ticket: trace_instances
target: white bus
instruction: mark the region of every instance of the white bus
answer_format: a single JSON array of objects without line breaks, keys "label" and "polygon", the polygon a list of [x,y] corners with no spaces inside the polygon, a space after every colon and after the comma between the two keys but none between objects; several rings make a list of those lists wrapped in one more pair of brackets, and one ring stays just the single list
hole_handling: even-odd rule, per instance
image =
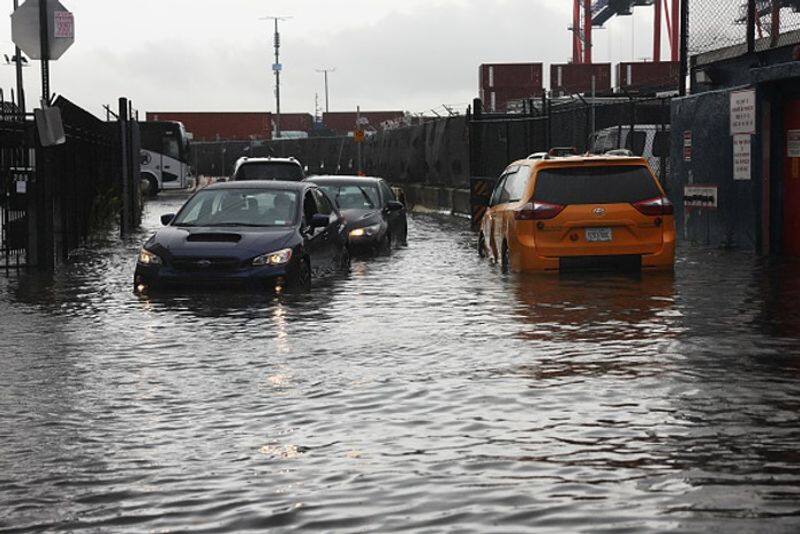
[{"label": "white bus", "polygon": [[140,170],[142,180],[147,182],[148,195],[155,196],[162,190],[181,189],[186,189],[189,185],[190,172],[189,167],[189,139],[183,124],[179,122],[148,122],[139,122],[141,137],[141,166]]}]

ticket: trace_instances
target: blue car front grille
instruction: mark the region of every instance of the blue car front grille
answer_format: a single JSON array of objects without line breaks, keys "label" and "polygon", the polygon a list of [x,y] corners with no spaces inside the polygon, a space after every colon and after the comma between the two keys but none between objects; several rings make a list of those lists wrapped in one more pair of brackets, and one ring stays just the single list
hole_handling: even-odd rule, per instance
[{"label": "blue car front grille", "polygon": [[174,258],[171,262],[172,267],[177,271],[186,272],[208,272],[212,273],[227,272],[236,270],[241,267],[241,262],[234,258],[214,258],[193,257],[189,258]]}]

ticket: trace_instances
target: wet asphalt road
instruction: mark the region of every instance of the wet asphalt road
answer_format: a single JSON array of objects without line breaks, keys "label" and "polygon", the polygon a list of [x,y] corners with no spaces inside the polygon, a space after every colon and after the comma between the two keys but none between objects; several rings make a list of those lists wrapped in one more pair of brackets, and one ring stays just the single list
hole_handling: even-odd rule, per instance
[{"label": "wet asphalt road", "polygon": [[[54,276],[0,276],[0,530],[126,531],[314,530],[368,532],[413,531],[798,532],[800,521],[800,264],[764,262],[749,255],[684,248],[674,276],[617,277],[604,275],[557,277],[507,276],[477,257],[466,222],[442,216],[414,215],[410,222],[411,246],[389,257],[355,261],[350,275],[316,283],[312,294],[276,296],[221,292],[146,298],[131,293],[133,258],[148,229],[123,244],[112,237],[83,252]],[[156,228],[158,215],[175,210],[181,199],[170,196],[148,205],[146,228]]]}]

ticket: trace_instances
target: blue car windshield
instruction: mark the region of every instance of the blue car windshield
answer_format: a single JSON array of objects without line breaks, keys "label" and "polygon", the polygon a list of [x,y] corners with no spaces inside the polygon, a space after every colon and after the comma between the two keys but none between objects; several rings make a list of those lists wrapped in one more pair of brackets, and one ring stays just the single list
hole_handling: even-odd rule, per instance
[{"label": "blue car windshield", "polygon": [[208,189],[198,193],[187,202],[178,214],[172,224],[176,226],[244,226],[264,227],[275,226],[294,226],[297,215],[298,197],[297,192],[284,190],[232,189]]}]

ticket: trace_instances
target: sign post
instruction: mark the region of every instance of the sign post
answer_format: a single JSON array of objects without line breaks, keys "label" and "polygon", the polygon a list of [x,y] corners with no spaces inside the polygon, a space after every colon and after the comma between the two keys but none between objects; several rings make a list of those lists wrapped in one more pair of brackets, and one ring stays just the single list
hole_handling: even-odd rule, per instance
[{"label": "sign post", "polygon": [[47,13],[48,0],[39,0],[39,17],[41,74],[42,92],[42,106],[47,107],[50,103],[50,78],[49,69],[50,49],[49,51],[50,37]]}]

